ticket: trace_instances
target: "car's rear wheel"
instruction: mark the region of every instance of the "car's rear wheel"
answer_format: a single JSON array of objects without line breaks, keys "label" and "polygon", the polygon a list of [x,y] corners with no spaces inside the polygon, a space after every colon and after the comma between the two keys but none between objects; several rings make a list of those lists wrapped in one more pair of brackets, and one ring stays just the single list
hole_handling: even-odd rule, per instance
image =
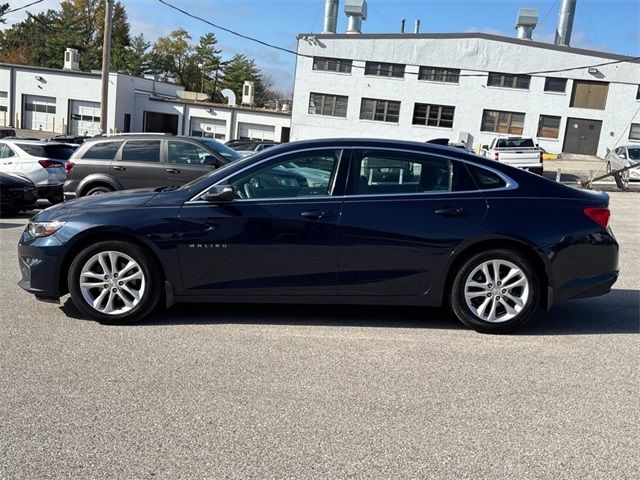
[{"label": "car's rear wheel", "polygon": [[158,269],[154,263],[140,247],[131,243],[119,241],[105,241],[90,246],[81,251],[72,262],[68,276],[69,289],[73,302],[82,313],[103,323],[120,324],[133,323],[149,314],[157,306],[160,295],[160,282]]},{"label": "car's rear wheel", "polygon": [[453,282],[450,300],[450,306],[457,317],[466,325],[480,332],[487,333],[507,333],[520,327],[530,320],[537,310],[539,295],[539,282],[535,271],[528,259],[519,253],[511,250],[496,249],[474,255],[463,263]]},{"label": "car's rear wheel", "polygon": [[110,187],[105,185],[98,185],[88,189],[85,194],[85,196],[89,196],[102,194],[107,193],[114,191],[115,190]]}]

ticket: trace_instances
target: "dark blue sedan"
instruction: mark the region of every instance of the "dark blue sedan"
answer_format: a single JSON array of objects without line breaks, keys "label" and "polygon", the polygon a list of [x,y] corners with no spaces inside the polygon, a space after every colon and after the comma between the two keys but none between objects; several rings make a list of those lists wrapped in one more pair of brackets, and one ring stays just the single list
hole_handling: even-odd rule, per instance
[{"label": "dark blue sedan", "polygon": [[22,274],[21,287],[43,300],[56,301],[68,291],[80,312],[105,323],[131,323],[146,316],[161,303],[168,306],[176,302],[270,302],[447,306],[469,327],[485,332],[508,332],[526,323],[539,307],[547,309],[560,300],[606,294],[618,277],[618,245],[609,227],[608,195],[575,189],[517,169],[452,148],[420,143],[372,140],[316,140],[278,146],[230,164],[179,188],[127,191],[79,199],[47,209],[32,218],[19,243],[19,258]]}]

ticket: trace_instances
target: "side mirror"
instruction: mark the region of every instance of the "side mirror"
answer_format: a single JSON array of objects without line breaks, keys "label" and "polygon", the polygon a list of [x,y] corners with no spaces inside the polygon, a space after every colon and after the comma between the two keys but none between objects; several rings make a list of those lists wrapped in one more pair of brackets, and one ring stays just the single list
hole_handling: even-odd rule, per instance
[{"label": "side mirror", "polygon": [[482,149],[485,150],[489,150],[489,146],[487,145],[482,145]]},{"label": "side mirror", "polygon": [[220,161],[215,157],[211,155],[208,155],[203,158],[203,165],[218,167],[220,166]]},{"label": "side mirror", "polygon": [[206,193],[200,198],[205,201],[210,203],[227,202],[233,201],[235,198],[235,192],[233,187],[229,185],[224,185],[220,186],[214,186]]}]

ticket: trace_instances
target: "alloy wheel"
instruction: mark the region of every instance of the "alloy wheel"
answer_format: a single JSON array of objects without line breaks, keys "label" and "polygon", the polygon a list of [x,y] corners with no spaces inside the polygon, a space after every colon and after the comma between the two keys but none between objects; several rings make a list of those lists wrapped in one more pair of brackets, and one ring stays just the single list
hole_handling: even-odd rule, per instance
[{"label": "alloy wheel", "polygon": [[144,273],[140,265],[130,256],[118,251],[103,251],[91,257],[83,266],[80,273],[79,284],[82,295],[87,304],[99,312],[109,315],[120,315],[131,311],[139,304],[143,297],[146,285]]},{"label": "alloy wheel", "polygon": [[496,259],[483,262],[476,267],[466,279],[464,287],[464,295],[467,306],[476,317],[486,322],[499,323],[508,321],[516,317],[526,306],[530,296],[530,288],[529,281],[522,269],[515,264],[505,260]]}]

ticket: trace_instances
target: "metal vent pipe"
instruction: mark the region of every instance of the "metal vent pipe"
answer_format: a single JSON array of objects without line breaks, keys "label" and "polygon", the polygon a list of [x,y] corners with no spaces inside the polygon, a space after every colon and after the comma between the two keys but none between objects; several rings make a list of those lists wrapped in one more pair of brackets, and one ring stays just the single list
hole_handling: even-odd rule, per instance
[{"label": "metal vent pipe", "polygon": [[404,34],[405,32],[405,26],[406,20],[404,17],[401,21],[401,26],[400,33]]},{"label": "metal vent pipe", "polygon": [[420,25],[421,21],[418,19],[416,21],[415,19],[415,24],[414,33],[416,34],[420,33]]},{"label": "metal vent pipe", "polygon": [[556,33],[555,40],[555,45],[569,46],[571,37],[577,0],[562,0],[560,8]]},{"label": "metal vent pipe", "polygon": [[325,0],[324,7],[324,24],[323,33],[326,34],[337,33],[337,20],[339,4],[339,0]]}]

